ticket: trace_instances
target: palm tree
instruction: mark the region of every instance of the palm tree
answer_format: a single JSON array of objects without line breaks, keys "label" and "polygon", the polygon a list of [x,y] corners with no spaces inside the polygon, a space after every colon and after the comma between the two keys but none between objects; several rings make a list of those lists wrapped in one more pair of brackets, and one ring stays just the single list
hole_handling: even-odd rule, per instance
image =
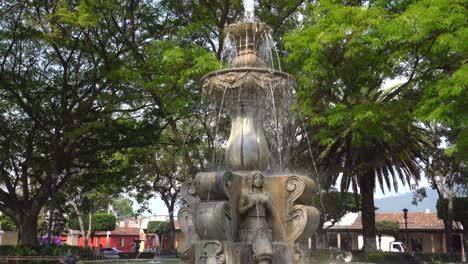
[{"label": "palm tree", "polygon": [[[421,163],[426,157],[426,151],[430,145],[427,132],[414,118],[413,113],[420,96],[420,80],[424,75],[420,74],[421,62],[419,46],[407,41],[406,37],[398,38],[400,32],[408,28],[402,28],[398,15],[406,10],[407,5],[393,6],[389,0],[382,5],[369,5],[364,1],[330,1],[324,0],[311,3],[305,10],[302,26],[296,31],[286,37],[285,44],[289,52],[288,62],[299,82],[296,95],[298,99],[297,107],[309,122],[308,133],[311,139],[318,140],[316,147],[321,168],[326,171],[325,182],[331,185],[340,179],[341,189],[346,190],[350,187],[361,194],[362,219],[365,250],[376,250],[376,242],[374,192],[378,184],[381,189],[397,189],[399,180],[404,185],[419,180]],[[391,89],[383,90],[385,80],[404,77],[406,82]]]},{"label": "palm tree", "polygon": [[328,121],[326,125],[319,128],[318,137],[323,148],[320,154],[320,164],[327,173],[326,179],[328,184],[336,183],[341,177],[341,190],[347,190],[351,188],[361,194],[361,205],[364,246],[364,250],[376,251],[376,241],[374,191],[378,184],[384,193],[385,189],[398,191],[398,179],[403,185],[419,181],[421,163],[424,163],[427,151],[430,146],[429,135],[424,128],[413,119],[408,109],[408,102],[398,98],[395,93],[387,92],[377,89],[362,89],[354,96],[354,103],[346,103],[341,102],[339,106],[330,108],[323,113]]}]

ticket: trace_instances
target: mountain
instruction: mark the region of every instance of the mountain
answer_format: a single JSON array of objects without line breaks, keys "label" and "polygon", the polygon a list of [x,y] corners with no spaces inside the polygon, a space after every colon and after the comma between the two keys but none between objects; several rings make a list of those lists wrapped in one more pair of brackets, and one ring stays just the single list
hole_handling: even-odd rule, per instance
[{"label": "mountain", "polygon": [[379,213],[395,213],[402,212],[402,208],[407,208],[411,212],[425,212],[427,208],[432,212],[436,213],[436,204],[438,197],[437,192],[430,188],[426,188],[427,197],[425,198],[416,206],[410,203],[414,200],[411,192],[405,193],[399,195],[377,199],[375,201],[375,206],[379,208],[376,212]]}]

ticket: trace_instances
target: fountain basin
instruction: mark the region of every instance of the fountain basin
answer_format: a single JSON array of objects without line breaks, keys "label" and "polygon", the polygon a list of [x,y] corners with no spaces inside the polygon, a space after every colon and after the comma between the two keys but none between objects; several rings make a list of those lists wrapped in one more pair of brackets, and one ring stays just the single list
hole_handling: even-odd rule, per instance
[{"label": "fountain basin", "polygon": [[[291,99],[293,91],[296,85],[295,78],[287,73],[270,69],[251,67],[240,67],[235,68],[220,70],[209,73],[202,78],[203,84],[203,91],[206,95],[214,97],[222,100],[222,98],[228,96],[229,100],[226,100],[226,105],[239,103],[236,97],[246,97],[252,99],[257,96],[259,102],[266,98],[271,98],[272,93],[275,101],[278,102]],[[283,104],[278,104],[279,108]]]}]

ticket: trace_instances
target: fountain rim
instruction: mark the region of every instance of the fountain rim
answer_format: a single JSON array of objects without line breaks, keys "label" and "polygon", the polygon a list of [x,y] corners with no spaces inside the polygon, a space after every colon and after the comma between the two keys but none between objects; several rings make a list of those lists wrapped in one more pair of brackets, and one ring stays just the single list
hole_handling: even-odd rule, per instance
[{"label": "fountain rim", "polygon": [[203,76],[201,79],[203,82],[209,78],[228,73],[233,72],[258,72],[271,74],[285,77],[296,82],[296,79],[290,74],[285,72],[272,69],[265,68],[251,67],[235,67],[237,68],[232,68],[224,69],[213,71]]}]

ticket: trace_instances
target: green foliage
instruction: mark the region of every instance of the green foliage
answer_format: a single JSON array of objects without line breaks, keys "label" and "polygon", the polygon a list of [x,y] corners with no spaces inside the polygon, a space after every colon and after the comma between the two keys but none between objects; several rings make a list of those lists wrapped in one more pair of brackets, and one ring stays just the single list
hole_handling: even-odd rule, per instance
[{"label": "green foliage", "polygon": [[336,222],[340,220],[344,215],[350,212],[357,212],[360,210],[359,201],[359,195],[358,198],[358,204],[356,204],[356,196],[352,193],[347,192],[329,191],[331,192],[326,192],[321,195],[315,195],[313,199],[313,206],[317,208],[321,212],[322,222],[328,222],[326,221]]},{"label": "green foliage", "polygon": [[461,257],[460,254],[458,257],[455,255],[432,253],[415,253],[411,254],[405,253],[383,252],[367,252],[363,254],[353,254],[353,261],[359,262],[382,263],[386,263],[390,264],[397,263],[406,263],[410,264],[415,262],[415,260],[422,262],[435,263],[452,263],[456,261],[460,261]]},{"label": "green foliage", "polygon": [[132,207],[132,201],[127,197],[120,196],[118,197],[112,201],[112,204],[114,209],[117,213],[117,220],[122,220],[126,218],[133,217],[135,216],[135,214]]},{"label": "green foliage", "polygon": [[406,70],[402,68],[400,55],[402,47],[394,44],[396,40],[389,35],[398,23],[395,19],[396,14],[379,5],[364,8],[360,6],[344,5],[335,1],[321,1],[309,5],[306,12],[304,26],[286,37],[286,46],[290,52],[288,61],[299,82],[297,109],[309,120],[313,138],[319,142],[322,148],[320,158],[324,168],[329,169],[333,177],[324,178],[326,184],[335,183],[339,173],[343,172],[342,189],[346,190],[351,184],[358,185],[357,177],[371,171],[376,176],[368,180],[373,187],[376,178],[382,190],[396,188],[398,178],[405,183],[412,177],[419,178],[419,165],[415,160],[423,157],[424,149],[431,145],[425,140],[426,135],[423,129],[417,123],[411,111],[413,103],[402,98],[403,90],[408,84],[401,84],[386,90],[382,90],[382,84],[385,80],[394,78]]},{"label": "green foliage", "polygon": [[[106,182],[112,182],[112,187],[128,186],[127,178],[134,178],[128,159],[117,159],[118,154],[124,154],[130,149],[152,144],[158,139],[161,123],[159,117],[161,107],[150,103],[151,97],[145,90],[138,77],[139,71],[132,75],[128,71],[135,68],[134,61],[128,45],[131,39],[138,43],[129,44],[135,49],[143,50],[147,40],[157,38],[156,30],[146,25],[160,23],[144,23],[138,28],[128,26],[128,11],[132,11],[131,19],[140,19],[154,14],[146,2],[132,9],[129,1],[117,2],[82,1],[76,2],[27,2],[1,1],[0,6],[0,51],[2,64],[0,69],[0,158],[2,165],[0,185],[6,186],[0,190],[0,210],[11,216],[16,215],[24,222],[18,225],[28,225],[28,232],[22,232],[20,238],[22,243],[35,244],[37,240],[36,230],[25,220],[34,221],[50,195],[57,193],[73,178],[73,189],[78,189],[88,182],[96,187]],[[153,22],[158,19],[151,16]]]},{"label": "green foliage", "polygon": [[[322,173],[325,186],[332,186],[341,174],[341,190],[348,190],[351,186],[355,192],[360,189],[362,196],[363,219],[370,219],[368,223],[364,223],[364,234],[370,238],[374,236],[373,225],[374,218],[373,193],[376,187],[380,186],[381,190],[390,189],[397,191],[398,183],[410,184],[412,178],[417,182],[420,177],[420,163],[427,160],[429,149],[433,147],[426,128],[420,121],[438,122],[450,128],[453,134],[448,138],[453,144],[448,151],[454,153],[468,153],[459,150],[466,140],[465,134],[467,108],[462,106],[466,103],[466,68],[465,64],[467,51],[466,5],[461,1],[426,0],[398,2],[390,1],[345,1],[323,0],[309,3],[305,9],[303,25],[285,37],[285,44],[289,54],[287,61],[289,67],[298,80],[297,100],[296,109],[307,122],[309,137],[318,143],[319,165],[328,173]],[[398,82],[392,87],[386,84],[392,80]]]},{"label": "green foliage", "polygon": [[58,246],[53,245],[47,246],[49,245],[30,246],[24,245],[15,245],[17,246],[9,245],[0,245],[0,256],[65,256],[69,250],[74,254],[80,257],[80,259],[92,258],[94,254],[92,250],[75,246],[62,245]]},{"label": "green foliage", "polygon": [[[460,222],[465,225],[466,224],[468,224],[468,197],[454,197],[453,200],[453,220],[456,221]],[[445,198],[443,199],[438,199],[436,205],[438,218],[443,219],[443,220],[447,219],[448,201],[449,200]]]},{"label": "green foliage", "polygon": [[[116,218],[114,214],[104,213],[96,213],[92,215],[92,220],[91,218],[92,223],[91,232],[93,233],[97,231],[111,231],[115,230],[116,226]],[[80,230],[79,222],[77,217],[74,217],[69,220],[68,226],[69,224],[70,229],[75,230]],[[84,226],[85,230],[88,230],[89,224],[89,217],[87,214],[83,219]]]},{"label": "green foliage", "polygon": [[407,254],[396,253],[390,252],[366,252],[364,255],[360,256],[358,261],[363,261],[375,263],[411,263],[411,257]]},{"label": "green foliage", "polygon": [[147,228],[145,232],[149,234],[153,234],[153,233],[161,235],[170,233],[174,230],[173,229],[171,225],[170,222],[164,221],[149,221],[148,224]]},{"label": "green foliage", "polygon": [[336,251],[330,252],[332,251],[316,250],[311,250],[309,254],[310,258],[312,261],[312,263],[325,263],[336,262],[338,254],[343,256],[347,253],[343,251]]},{"label": "green foliage", "polygon": [[16,223],[8,216],[4,214],[0,214],[0,230],[7,231],[13,231],[18,229]]},{"label": "green foliage", "polygon": [[95,213],[92,218],[93,226],[93,230],[98,231],[111,231],[115,230],[116,226],[116,218],[114,214],[104,213]]},{"label": "green foliage", "polygon": [[385,235],[389,235],[395,237],[398,235],[398,232],[400,228],[399,223],[396,221],[388,221],[384,220],[386,221],[378,221],[375,223],[377,234],[378,235],[380,236]]}]

